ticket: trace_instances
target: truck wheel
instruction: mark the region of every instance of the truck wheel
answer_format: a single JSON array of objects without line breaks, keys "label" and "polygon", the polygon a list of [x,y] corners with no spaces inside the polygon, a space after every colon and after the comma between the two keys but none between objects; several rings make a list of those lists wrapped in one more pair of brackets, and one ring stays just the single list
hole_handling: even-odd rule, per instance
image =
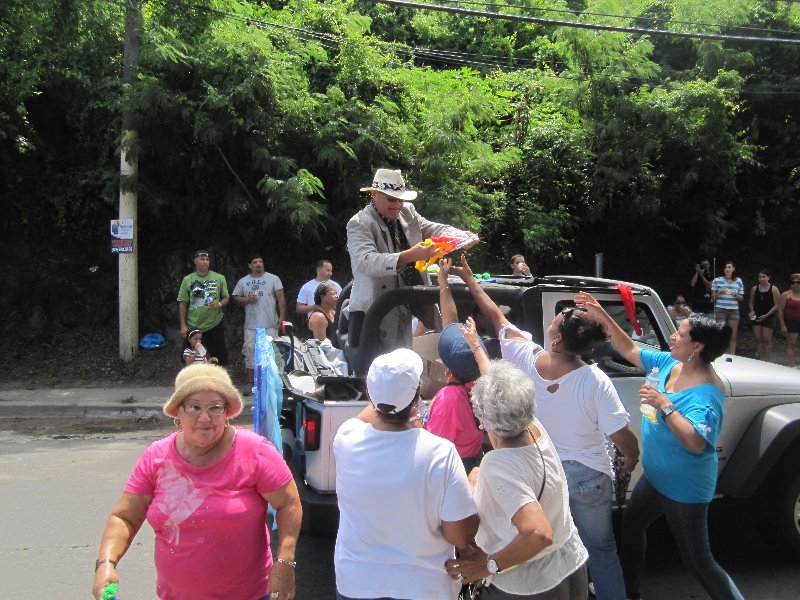
[{"label": "truck wheel", "polygon": [[760,524],[763,535],[770,541],[779,546],[797,560],[800,560],[800,472],[795,465],[782,471],[783,477],[771,478],[770,484],[760,494],[759,500],[755,505],[756,515],[756,522]]}]

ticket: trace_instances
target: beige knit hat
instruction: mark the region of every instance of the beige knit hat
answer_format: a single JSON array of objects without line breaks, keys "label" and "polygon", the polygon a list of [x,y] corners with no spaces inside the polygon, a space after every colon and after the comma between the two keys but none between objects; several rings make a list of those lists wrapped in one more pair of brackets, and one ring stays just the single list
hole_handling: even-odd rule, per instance
[{"label": "beige knit hat", "polygon": [[164,406],[163,411],[168,417],[177,418],[179,407],[188,396],[194,393],[204,391],[215,391],[225,398],[227,409],[226,414],[227,418],[233,418],[242,412],[242,400],[237,389],[233,386],[230,376],[224,368],[211,364],[198,364],[190,365],[182,369],[178,374],[175,381],[175,391]]}]

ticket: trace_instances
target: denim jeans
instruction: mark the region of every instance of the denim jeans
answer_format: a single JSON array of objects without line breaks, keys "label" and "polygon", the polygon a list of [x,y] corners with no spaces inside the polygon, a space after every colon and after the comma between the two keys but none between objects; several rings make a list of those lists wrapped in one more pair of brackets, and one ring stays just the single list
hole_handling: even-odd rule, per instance
[{"label": "denim jeans", "polygon": [[643,475],[636,484],[629,501],[623,512],[622,548],[621,558],[628,598],[640,598],[640,581],[646,550],[646,527],[663,514],[677,543],[684,565],[700,582],[711,598],[715,600],[743,600],[743,596],[729,576],[718,564],[711,554],[707,528],[707,503],[683,503],[672,500],[659,493]]},{"label": "denim jeans", "polygon": [[570,510],[582,542],[589,552],[588,568],[595,587],[597,600],[625,600],[625,587],[612,526],[612,481],[610,476],[573,460],[562,461],[568,485]]}]

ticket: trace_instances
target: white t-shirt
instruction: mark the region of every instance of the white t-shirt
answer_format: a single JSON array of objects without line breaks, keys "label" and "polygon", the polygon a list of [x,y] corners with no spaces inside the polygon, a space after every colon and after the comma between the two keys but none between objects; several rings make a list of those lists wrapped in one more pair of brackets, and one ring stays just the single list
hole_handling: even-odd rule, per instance
[{"label": "white t-shirt", "polygon": [[[510,325],[501,330],[499,336],[502,356],[527,373],[535,383],[536,405],[536,415],[547,428],[555,445],[561,460],[572,460],[613,477],[610,457],[607,451],[605,437],[618,431],[629,424],[629,414],[625,409],[609,377],[595,365],[585,365],[568,373],[557,380],[548,380],[541,377],[535,366],[543,349],[532,341],[530,334]],[[525,341],[506,337],[507,328],[518,331],[525,337]]]},{"label": "white t-shirt", "polygon": [[588,553],[582,543],[569,511],[568,487],[562,465],[547,431],[536,419],[534,423],[542,433],[538,442],[538,451],[535,444],[519,448],[499,448],[485,455],[482,461],[475,491],[475,498],[481,521],[476,539],[477,545],[489,554],[496,553],[509,544],[519,532],[510,520],[520,508],[536,500],[543,481],[543,467],[547,474],[543,491],[538,502],[553,530],[553,543],[525,563],[515,566],[493,576],[491,583],[508,594],[527,595],[541,593],[551,589],[578,569],[588,559]]},{"label": "white t-shirt", "polygon": [[248,275],[239,280],[234,289],[233,295],[246,297],[253,293],[258,295],[258,302],[244,304],[245,314],[245,320],[244,329],[253,329],[262,328],[275,329],[278,325],[277,305],[274,293],[283,289],[282,283],[276,275],[266,272],[258,278]]},{"label": "white t-shirt", "polygon": [[[317,288],[320,283],[324,283],[314,279],[312,279],[304,284],[301,288],[298,294],[297,301],[298,304],[313,305],[315,304],[314,299],[314,295]],[[337,291],[337,293],[341,293],[341,286],[336,282],[331,279],[326,282],[333,284]]]},{"label": "white t-shirt", "polygon": [[337,589],[340,594],[354,598],[386,597],[415,599],[428,598],[444,599],[457,597],[461,585],[447,576],[443,563],[454,556],[454,547],[443,538],[441,521],[459,521],[477,513],[462,464],[453,443],[418,428],[400,432],[381,431],[355,417],[342,424],[334,438],[333,449],[336,462],[336,483],[340,520],[334,555]]}]

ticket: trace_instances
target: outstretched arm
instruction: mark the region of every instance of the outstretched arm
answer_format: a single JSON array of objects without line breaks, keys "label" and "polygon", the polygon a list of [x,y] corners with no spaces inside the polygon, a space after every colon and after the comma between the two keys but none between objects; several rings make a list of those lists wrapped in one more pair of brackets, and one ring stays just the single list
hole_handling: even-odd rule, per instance
[{"label": "outstretched arm", "polygon": [[490,367],[490,359],[480,342],[473,317],[468,317],[465,325],[461,325],[460,329],[468,345],[473,353],[481,374],[482,375],[487,373]]},{"label": "outstretched arm", "polygon": [[614,348],[621,357],[632,364],[643,369],[643,364],[640,358],[640,349],[628,335],[591,294],[581,291],[574,297],[575,305],[579,308],[583,308],[606,324],[607,330],[610,336],[610,341]]},{"label": "outstretched arm", "polygon": [[[452,271],[463,280],[484,317],[496,333],[499,333],[500,329],[510,323],[496,304],[491,299],[475,279],[472,271],[466,259],[465,255],[462,254],[461,259],[462,266],[452,266]],[[517,337],[524,339],[520,334],[513,330],[509,332],[509,337]]]},{"label": "outstretched arm", "polygon": [[440,309],[442,321],[442,327],[444,328],[453,323],[458,322],[458,317],[457,308],[448,281],[448,277],[452,263],[452,259],[448,258],[444,258],[439,261],[440,270],[438,274],[438,281],[440,292]]}]

